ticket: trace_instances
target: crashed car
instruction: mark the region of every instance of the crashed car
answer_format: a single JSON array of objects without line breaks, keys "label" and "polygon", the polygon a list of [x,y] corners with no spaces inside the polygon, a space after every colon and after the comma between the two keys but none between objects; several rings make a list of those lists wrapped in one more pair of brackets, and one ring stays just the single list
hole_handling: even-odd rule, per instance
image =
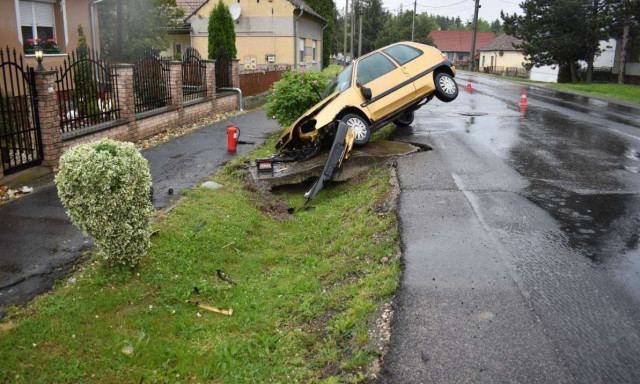
[{"label": "crashed car", "polygon": [[353,145],[358,146],[364,145],[369,141],[371,133],[391,122],[400,127],[409,126],[413,121],[415,111],[435,97],[444,102],[452,102],[458,95],[458,87],[454,79],[456,71],[454,64],[440,51],[435,47],[412,42],[400,42],[379,49],[356,59],[332,80],[325,91],[321,101],[312,107],[283,132],[276,144],[276,149],[282,154],[300,160],[311,157],[322,147],[326,147],[333,142],[339,122],[344,122],[353,132]]}]

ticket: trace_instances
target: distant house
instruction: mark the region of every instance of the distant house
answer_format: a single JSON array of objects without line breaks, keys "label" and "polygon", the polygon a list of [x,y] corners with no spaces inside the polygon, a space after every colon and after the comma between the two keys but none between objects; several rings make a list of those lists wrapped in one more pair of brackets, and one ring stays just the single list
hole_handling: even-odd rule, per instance
[{"label": "distant house", "polygon": [[[322,66],[323,29],[327,25],[327,21],[302,0],[258,0],[254,1],[222,0],[237,16],[235,22],[237,57],[240,61],[241,68],[252,69],[285,65],[300,68],[321,70]],[[177,0],[178,5],[185,10],[184,27],[169,29],[172,46],[163,55],[179,55],[188,47],[194,47],[202,57],[208,57],[208,16],[219,0]]]},{"label": "distant house", "polygon": [[[0,15],[0,47],[16,48],[17,52],[26,54],[28,64],[34,64],[33,46],[39,41],[41,46],[46,49],[44,63],[46,67],[59,64],[68,52],[75,50],[78,41],[77,26],[82,25],[90,46],[92,41],[90,11],[91,0],[37,0],[32,1],[14,0],[3,0]],[[95,41],[100,41],[96,31]],[[97,8],[94,13],[97,19]]]},{"label": "distant house", "polygon": [[[435,46],[449,57],[449,59],[459,64],[467,64],[469,61],[472,42],[472,31],[451,31],[437,30],[432,32],[428,35],[433,39]],[[486,44],[496,37],[493,32],[477,32],[476,41],[476,54],[477,52],[477,48]]]},{"label": "distant house", "polygon": [[502,34],[479,48],[479,70],[486,72],[504,74],[507,68],[521,69],[523,72],[526,62],[522,49],[515,47],[523,41],[513,36]]}]

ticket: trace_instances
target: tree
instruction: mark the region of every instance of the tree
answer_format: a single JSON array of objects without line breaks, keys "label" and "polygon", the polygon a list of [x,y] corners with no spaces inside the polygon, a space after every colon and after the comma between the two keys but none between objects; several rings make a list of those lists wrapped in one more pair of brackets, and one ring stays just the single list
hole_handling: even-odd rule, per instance
[{"label": "tree", "polygon": [[499,19],[495,19],[491,24],[490,27],[491,32],[492,32],[497,36],[502,35],[504,32],[502,26],[502,25]]},{"label": "tree", "polygon": [[324,28],[323,37],[323,41],[322,48],[323,46],[322,59],[323,67],[328,66],[330,62],[331,46],[335,25],[334,26],[335,5],[333,0],[307,0],[308,5],[315,11],[327,20],[328,25]]},{"label": "tree", "polygon": [[[139,53],[148,49],[164,50],[169,47],[170,43],[167,32],[167,27],[181,25],[184,12],[176,6],[176,0],[128,0],[122,2],[122,57],[117,59],[129,62],[133,62]],[[117,0],[105,0],[98,5],[100,32],[101,50],[103,57],[109,60],[115,60],[118,51],[117,42]]]},{"label": "tree", "polygon": [[619,84],[625,84],[626,63],[630,54],[635,54],[636,57],[640,56],[640,26],[640,0],[609,0],[609,10],[611,17],[611,21],[607,27],[609,34],[617,39],[621,49],[620,61],[618,65],[619,76],[618,81]]},{"label": "tree", "polygon": [[208,32],[208,55],[209,59],[215,59],[222,50],[224,50],[228,58],[236,58],[237,52],[235,42],[235,34],[234,23],[228,7],[220,0],[216,6],[212,10],[209,17]]},{"label": "tree", "polygon": [[362,48],[361,50],[363,55],[376,49],[379,48],[376,44],[376,40],[384,25],[386,13],[382,5],[382,0],[362,0],[357,3],[357,15],[362,18]]},{"label": "tree", "polygon": [[533,65],[550,65],[559,64],[563,67],[568,68],[572,81],[576,82],[578,78],[577,61],[592,59],[598,53],[600,35],[593,31],[593,25],[588,22],[590,16],[588,4],[590,0],[525,0],[520,5],[525,15],[506,15],[501,11],[505,32],[523,40],[521,47],[526,58]]}]

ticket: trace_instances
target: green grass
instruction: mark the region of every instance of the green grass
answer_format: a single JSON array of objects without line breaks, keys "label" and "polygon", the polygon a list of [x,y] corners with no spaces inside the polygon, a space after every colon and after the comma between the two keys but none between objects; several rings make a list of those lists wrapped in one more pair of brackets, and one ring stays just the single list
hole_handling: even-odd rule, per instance
[{"label": "green grass", "polygon": [[331,80],[335,78],[337,74],[343,70],[345,68],[342,66],[333,64],[328,66],[323,70],[323,72],[327,77],[327,78]]},{"label": "green grass", "polygon": [[555,89],[576,92],[606,98],[619,100],[634,103],[640,103],[640,86],[625,84],[624,85],[609,83],[563,83],[561,84],[549,84],[549,87]]},{"label": "green grass", "polygon": [[[371,209],[388,192],[390,172],[386,167],[374,169],[364,178],[343,183],[331,183],[310,203],[315,209],[286,215],[286,207],[302,207],[304,188],[269,195],[256,192],[244,182],[247,169],[241,158],[225,167],[214,179],[225,186],[215,191],[197,187],[187,192],[179,206],[155,225],[158,231],[148,255],[134,272],[110,269],[98,261],[90,262],[75,273],[76,282],[59,281],[52,293],[42,296],[24,308],[12,307],[0,327],[0,382],[33,383],[254,383],[267,382],[282,383],[359,382],[366,379],[365,368],[377,356],[369,343],[367,331],[377,308],[395,292],[401,272],[395,214],[372,214]],[[231,317],[197,308],[186,300],[235,310]],[[215,277],[218,268],[240,283],[234,286]],[[251,158],[266,155],[276,139],[272,139]]]}]

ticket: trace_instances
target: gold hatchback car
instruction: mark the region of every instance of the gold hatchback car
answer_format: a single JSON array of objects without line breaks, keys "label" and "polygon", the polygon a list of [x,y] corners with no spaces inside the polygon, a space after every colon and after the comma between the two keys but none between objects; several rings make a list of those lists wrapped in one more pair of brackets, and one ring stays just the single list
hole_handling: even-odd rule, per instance
[{"label": "gold hatchback car", "polygon": [[379,49],[356,59],[332,80],[325,91],[321,101],[312,107],[288,128],[283,133],[276,144],[276,149],[283,155],[292,155],[299,160],[312,156],[325,144],[331,143],[339,122],[344,122],[353,131],[354,145],[361,146],[367,143],[372,132],[393,121],[398,126],[409,126],[413,121],[414,111],[430,101],[435,95],[440,101],[449,102],[455,100],[458,95],[458,87],[454,79],[456,71],[454,66],[441,51],[434,47],[412,42],[400,42]]}]

